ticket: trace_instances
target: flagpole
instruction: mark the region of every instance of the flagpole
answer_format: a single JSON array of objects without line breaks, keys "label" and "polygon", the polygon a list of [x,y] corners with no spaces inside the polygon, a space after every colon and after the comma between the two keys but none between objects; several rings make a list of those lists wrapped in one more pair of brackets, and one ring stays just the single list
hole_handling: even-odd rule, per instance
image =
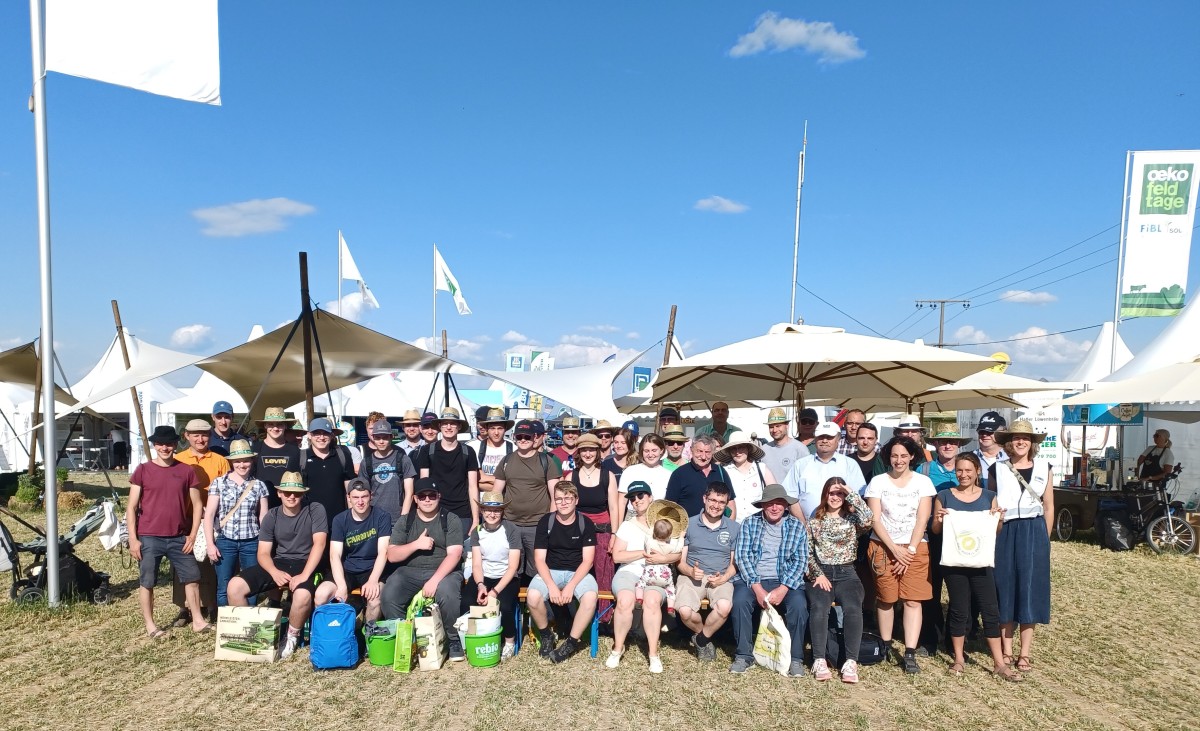
[{"label": "flagpole", "polygon": [[794,234],[793,267],[791,286],[791,301],[789,323],[795,324],[796,320],[795,313],[795,304],[798,269],[798,248],[801,212],[802,190],[804,179],[804,171],[807,140],[807,120],[805,120],[802,147],[798,161],[798,176]]},{"label": "flagpole", "polygon": [[[52,292],[48,165],[48,140],[46,110],[44,37],[42,0],[30,0],[33,89],[32,101],[35,123],[35,139],[41,308],[41,364],[43,424],[43,440],[42,449],[45,485],[46,536],[58,537],[56,459],[51,461],[51,455],[57,456],[55,421]],[[58,606],[60,602],[59,569],[59,541],[49,539],[46,543],[47,597],[50,606]]]},{"label": "flagpole", "polygon": [[1116,347],[1121,307],[1122,283],[1127,233],[1127,216],[1131,183],[1130,174],[1132,155],[1132,151],[1127,151],[1125,174],[1122,201],[1118,260],[1114,309],[1113,331],[1110,346],[1110,374],[1116,370]]},{"label": "flagpole", "polygon": [[339,228],[338,237],[338,295],[337,314],[340,318],[342,315],[342,288],[343,274],[341,250],[342,246],[342,233]]},{"label": "flagpole", "polygon": [[437,253],[436,244],[433,244],[433,250],[434,254],[433,258],[434,278],[434,283],[432,297],[433,328],[431,332],[431,344],[436,338],[437,331],[436,322],[436,295],[437,289],[436,282],[438,273],[437,270]]}]

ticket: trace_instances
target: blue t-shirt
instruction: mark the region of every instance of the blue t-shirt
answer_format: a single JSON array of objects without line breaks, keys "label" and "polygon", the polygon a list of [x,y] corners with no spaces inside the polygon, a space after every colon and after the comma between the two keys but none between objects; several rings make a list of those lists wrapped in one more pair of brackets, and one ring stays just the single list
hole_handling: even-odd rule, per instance
[{"label": "blue t-shirt", "polygon": [[331,541],[344,543],[342,557],[344,570],[349,573],[370,573],[378,556],[377,544],[379,537],[389,537],[393,520],[387,512],[373,507],[363,521],[356,521],[351,510],[346,510],[334,517],[331,534]]},{"label": "blue t-shirt", "polygon": [[935,488],[939,491],[957,486],[958,482],[955,470],[944,468],[940,462],[935,459],[934,461],[925,463],[920,466],[917,471],[929,477]]},{"label": "blue t-shirt", "polygon": [[944,508],[951,510],[984,512],[990,510],[993,502],[996,498],[996,492],[983,488],[979,497],[971,502],[963,502],[956,497],[954,489],[945,489],[938,493],[937,498]]}]

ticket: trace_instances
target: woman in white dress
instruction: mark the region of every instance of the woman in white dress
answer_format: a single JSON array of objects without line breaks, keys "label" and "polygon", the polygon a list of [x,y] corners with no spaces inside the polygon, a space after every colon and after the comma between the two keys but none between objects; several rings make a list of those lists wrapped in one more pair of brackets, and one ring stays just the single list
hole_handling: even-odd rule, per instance
[{"label": "woman in white dress", "polygon": [[740,522],[760,510],[752,504],[761,499],[765,486],[779,482],[768,467],[761,461],[766,454],[756,439],[742,431],[732,433],[729,442],[714,453],[714,460],[724,467],[732,483],[735,495],[736,515]]}]

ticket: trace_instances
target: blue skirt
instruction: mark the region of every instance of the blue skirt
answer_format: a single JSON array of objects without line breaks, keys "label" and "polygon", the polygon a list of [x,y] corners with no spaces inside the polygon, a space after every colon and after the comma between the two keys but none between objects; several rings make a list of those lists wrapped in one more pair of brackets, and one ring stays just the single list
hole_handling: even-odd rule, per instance
[{"label": "blue skirt", "polygon": [[1013,519],[1004,523],[997,538],[994,575],[996,583],[1000,624],[1048,624],[1050,619],[1050,545],[1044,517],[1039,517]]}]

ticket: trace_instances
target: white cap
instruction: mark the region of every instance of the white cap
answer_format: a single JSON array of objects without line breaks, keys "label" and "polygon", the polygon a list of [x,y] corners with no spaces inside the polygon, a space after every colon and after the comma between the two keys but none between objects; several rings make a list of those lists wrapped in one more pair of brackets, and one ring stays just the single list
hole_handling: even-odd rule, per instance
[{"label": "white cap", "polygon": [[814,433],[815,436],[840,436],[841,430],[839,426],[833,422],[827,421],[819,423]]}]

